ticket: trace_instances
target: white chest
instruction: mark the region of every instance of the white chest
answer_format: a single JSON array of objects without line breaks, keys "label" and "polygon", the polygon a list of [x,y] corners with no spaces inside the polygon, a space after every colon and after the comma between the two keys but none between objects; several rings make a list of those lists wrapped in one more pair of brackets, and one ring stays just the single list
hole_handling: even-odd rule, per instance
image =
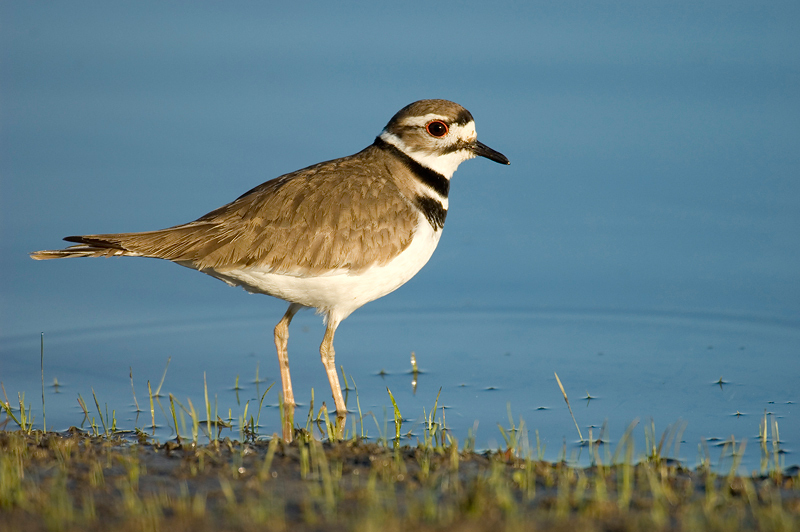
[{"label": "white chest", "polygon": [[203,272],[222,280],[231,285],[241,286],[249,292],[265,294],[313,308],[341,321],[358,308],[397,289],[409,280],[428,262],[439,241],[441,230],[435,231],[421,215],[420,222],[410,245],[394,259],[381,266],[375,266],[355,274],[340,269],[313,276],[276,274],[266,270],[255,268],[219,271],[209,270]]}]

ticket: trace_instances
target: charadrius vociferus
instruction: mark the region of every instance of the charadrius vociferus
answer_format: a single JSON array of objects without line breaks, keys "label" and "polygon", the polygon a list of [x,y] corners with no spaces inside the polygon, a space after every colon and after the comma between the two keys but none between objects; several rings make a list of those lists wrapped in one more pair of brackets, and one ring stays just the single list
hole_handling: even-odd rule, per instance
[{"label": "charadrius vociferus", "polygon": [[329,379],[338,416],[343,417],[346,411],[334,361],[333,337],[339,323],[359,307],[397,289],[417,273],[430,258],[440,238],[447,211],[450,179],[460,163],[478,155],[506,165],[509,159],[478,141],[472,115],[463,107],[447,100],[421,100],[404,107],[391,119],[374,143],[354,155],[310,166],[263,183],[231,202],[190,223],[156,231],[65,237],[66,241],[79,243],[65,249],[33,252],[31,258],[140,256],[165,259],[202,272],[252,292],[274,296],[291,303],[273,332],[279,360],[285,405],[294,406],[287,354],[288,327],[297,310],[311,306],[324,315],[327,328],[319,351]]}]

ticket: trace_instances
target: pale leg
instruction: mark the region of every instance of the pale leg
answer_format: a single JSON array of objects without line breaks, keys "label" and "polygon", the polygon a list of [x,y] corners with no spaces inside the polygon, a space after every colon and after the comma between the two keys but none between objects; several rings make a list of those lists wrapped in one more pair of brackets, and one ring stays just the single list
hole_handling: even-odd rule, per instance
[{"label": "pale leg", "polygon": [[342,417],[346,416],[347,412],[338,377],[335,364],[335,352],[333,347],[333,343],[335,331],[339,322],[329,318],[328,321],[325,334],[320,349],[322,362],[326,369],[334,400],[338,417]]},{"label": "pale leg", "polygon": [[289,368],[288,353],[288,342],[289,334],[288,327],[293,317],[303,306],[292,302],[283,317],[276,326],[274,330],[274,336],[279,362],[283,391],[284,405],[293,407],[295,406]]}]

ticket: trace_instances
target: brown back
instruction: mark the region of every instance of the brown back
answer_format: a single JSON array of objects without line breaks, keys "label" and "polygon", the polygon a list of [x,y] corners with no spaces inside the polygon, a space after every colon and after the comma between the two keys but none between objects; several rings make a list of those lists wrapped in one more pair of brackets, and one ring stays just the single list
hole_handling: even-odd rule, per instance
[{"label": "brown back", "polygon": [[[67,239],[84,244],[63,250],[62,256],[74,249],[73,254],[101,256],[133,254],[187,263],[198,270],[213,269],[220,271],[256,267],[283,274],[316,274],[329,270],[342,268],[357,272],[374,265],[385,264],[409,245],[420,218],[417,210],[403,194],[389,171],[387,155],[374,145],[352,156],[322,163],[282,176],[256,187],[233,202],[211,212],[193,222],[157,231],[133,233],[89,235]],[[38,258],[56,258],[42,253]]]}]

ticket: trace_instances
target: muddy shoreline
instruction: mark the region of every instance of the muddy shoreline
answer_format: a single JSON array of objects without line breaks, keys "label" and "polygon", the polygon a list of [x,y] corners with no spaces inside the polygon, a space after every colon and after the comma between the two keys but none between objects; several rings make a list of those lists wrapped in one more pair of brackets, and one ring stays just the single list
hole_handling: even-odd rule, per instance
[{"label": "muddy shoreline", "polygon": [[207,445],[131,441],[123,437],[92,436],[76,429],[68,433],[0,432],[0,521],[13,530],[409,530],[526,530],[537,528],[552,530],[800,530],[800,481],[796,470],[748,477],[718,474],[706,469],[689,470],[665,459],[580,468],[534,460],[511,448],[504,452],[476,453],[440,445],[395,446],[358,441],[323,443],[301,433],[291,445],[278,438],[243,443],[226,439]]}]

